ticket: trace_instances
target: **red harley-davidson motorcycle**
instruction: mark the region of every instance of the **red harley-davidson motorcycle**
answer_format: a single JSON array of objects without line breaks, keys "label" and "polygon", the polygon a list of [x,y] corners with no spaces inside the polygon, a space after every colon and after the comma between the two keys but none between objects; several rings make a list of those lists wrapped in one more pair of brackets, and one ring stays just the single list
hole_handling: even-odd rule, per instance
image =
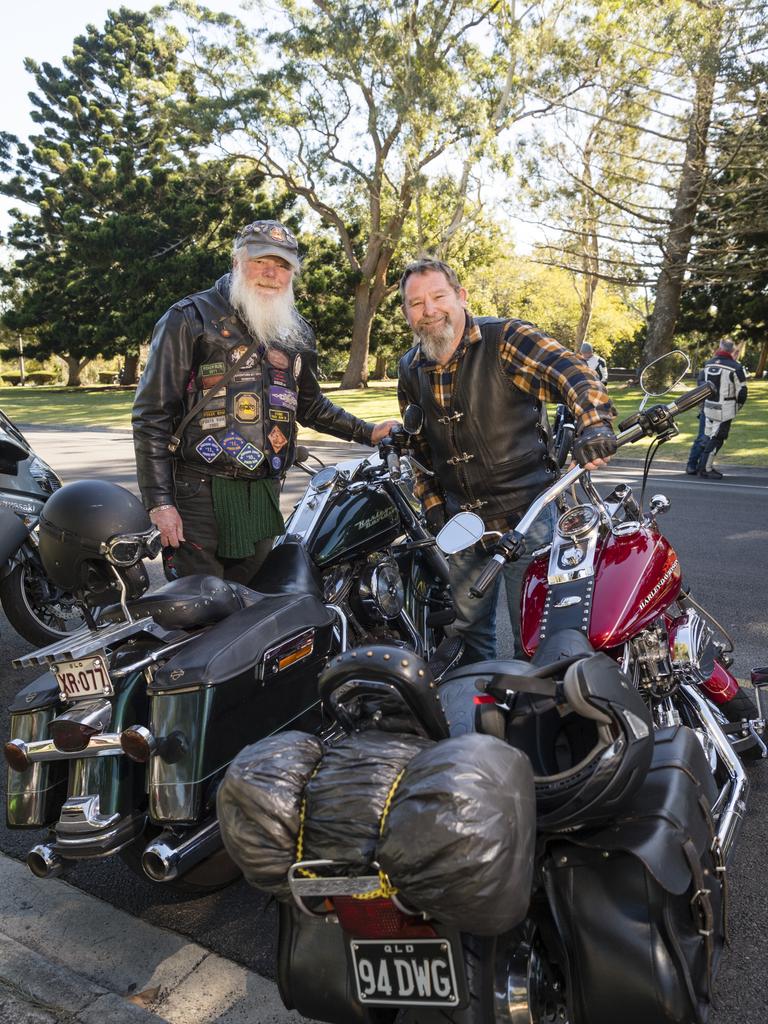
[{"label": "red harley-davidson motorcycle", "polygon": [[[330,710],[351,734],[373,728],[414,733],[437,742],[477,731],[523,749],[533,765],[538,816],[534,877],[526,918],[504,934],[466,934],[421,909],[392,883],[382,892],[381,864],[372,861],[370,876],[354,875],[328,860],[296,862],[288,875],[293,902],[281,904],[278,976],[284,1003],[315,1019],[344,1024],[614,1024],[617,1010],[625,1024],[704,1024],[711,1001],[711,985],[724,939],[727,867],[746,808],[748,782],[739,754],[766,755],[764,718],[728,670],[730,642],[720,625],[686,592],[677,554],[658,528],[657,518],[670,504],[661,494],[651,499],[647,513],[624,484],[602,499],[584,468],[574,466],[534,502],[514,530],[497,538],[496,551],[473,588],[482,596],[505,565],[524,551],[525,535],[547,505],[555,501],[559,514],[552,544],[533,558],[523,585],[522,642],[531,660],[486,662],[450,671],[438,682],[420,683],[386,668],[394,656],[381,647],[327,667],[321,685]],[[653,746],[646,778],[604,818],[548,822],[538,787],[556,805],[558,785],[594,784],[621,746],[645,737]],[[620,425],[619,446],[652,437],[645,473],[658,445],[676,433],[675,417],[708,397],[707,385],[635,414]],[[625,716],[625,732],[603,724],[587,692],[600,664],[627,693],[639,693],[646,710]],[[485,530],[479,517],[461,512],[438,534],[438,544],[448,555],[475,543]],[[569,740],[567,722],[582,728],[587,719],[607,730],[599,757]],[[461,821],[456,823],[456,844],[469,841]],[[768,684],[768,672],[753,672],[755,686]],[[417,852],[422,839],[413,832],[409,846]],[[385,722],[397,707],[397,728]],[[548,729],[552,741],[546,750],[540,741]],[[586,688],[579,696],[574,670]]]}]

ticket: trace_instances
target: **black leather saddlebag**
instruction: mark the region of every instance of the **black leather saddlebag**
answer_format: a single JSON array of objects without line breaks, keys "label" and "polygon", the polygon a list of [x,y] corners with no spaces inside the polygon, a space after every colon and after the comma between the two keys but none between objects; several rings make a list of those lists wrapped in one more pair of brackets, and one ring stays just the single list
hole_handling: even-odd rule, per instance
[{"label": "black leather saddlebag", "polygon": [[707,1020],[711,998],[711,982],[723,945],[725,928],[724,865],[712,851],[714,835],[711,808],[717,793],[702,746],[693,730],[678,726],[657,732],[653,762],[646,781],[620,820],[598,832],[575,833],[550,845],[551,858],[545,880],[552,908],[570,953],[569,978],[574,1024],[646,1024],[650,1021],[674,1024],[698,1024]]}]

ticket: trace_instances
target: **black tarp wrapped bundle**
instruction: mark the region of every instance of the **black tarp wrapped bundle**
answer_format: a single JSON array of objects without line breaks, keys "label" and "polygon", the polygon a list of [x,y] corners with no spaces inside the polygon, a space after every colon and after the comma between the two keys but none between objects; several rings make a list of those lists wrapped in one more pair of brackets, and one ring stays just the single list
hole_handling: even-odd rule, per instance
[{"label": "black tarp wrapped bundle", "polygon": [[489,735],[469,734],[436,743],[411,759],[391,802],[376,851],[379,864],[405,901],[447,925],[480,935],[500,934],[519,924],[526,917],[531,891],[536,830],[536,806],[532,766],[524,753]]},{"label": "black tarp wrapped bundle", "polygon": [[371,864],[375,859],[381,819],[399,776],[414,756],[435,745],[433,741],[412,735],[387,733],[372,730],[353,734],[326,751],[318,770],[308,782],[301,854],[303,859],[329,859],[337,863],[346,871],[357,873],[371,873]]},{"label": "black tarp wrapped bundle", "polygon": [[286,899],[290,894],[287,879],[288,870],[295,861],[300,827],[300,815],[305,788],[323,753],[323,746],[315,737],[299,731],[289,731],[265,738],[243,749],[230,764],[217,794],[217,812],[225,847],[250,884]]}]

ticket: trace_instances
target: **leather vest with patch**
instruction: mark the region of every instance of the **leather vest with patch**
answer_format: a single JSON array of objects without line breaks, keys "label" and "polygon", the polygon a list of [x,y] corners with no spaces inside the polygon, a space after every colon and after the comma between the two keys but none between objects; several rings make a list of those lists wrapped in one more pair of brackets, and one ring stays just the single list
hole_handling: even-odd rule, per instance
[{"label": "leather vest with patch", "polygon": [[[238,369],[221,391],[217,392],[185,429],[179,453],[184,463],[206,469],[213,474],[253,479],[281,476],[293,460],[296,441],[297,380],[301,367],[301,355],[259,345]],[[197,340],[196,369],[188,381],[185,399],[185,415],[213,387],[254,341],[234,313],[223,312],[221,295],[215,287],[182,300],[179,306],[192,305],[202,320],[203,329]]]},{"label": "leather vest with patch", "polygon": [[419,348],[412,348],[401,361],[400,375],[408,398],[422,407],[424,414],[423,430],[431,451],[433,468],[445,495],[448,515],[461,510],[477,511],[485,521],[504,515],[521,514],[534,498],[553,481],[554,475],[548,453],[546,433],[542,426],[542,403],[514,385],[500,365],[499,342],[506,319],[474,318],[483,339],[467,346],[457,368],[449,409],[444,409],[435,399],[426,368],[412,366]]}]

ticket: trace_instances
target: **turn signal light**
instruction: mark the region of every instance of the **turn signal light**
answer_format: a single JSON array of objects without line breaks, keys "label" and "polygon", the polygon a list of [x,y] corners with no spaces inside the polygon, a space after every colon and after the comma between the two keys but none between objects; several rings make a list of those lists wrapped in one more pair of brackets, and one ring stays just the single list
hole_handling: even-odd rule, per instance
[{"label": "turn signal light", "polygon": [[71,753],[80,752],[87,747],[92,736],[99,734],[102,730],[100,726],[95,727],[72,719],[62,718],[53,721],[50,726],[50,735],[55,747],[62,752]]},{"label": "turn signal light", "polygon": [[150,731],[143,726],[136,725],[128,728],[121,733],[120,740],[121,747],[126,756],[138,763],[146,763],[157,749],[157,741]]},{"label": "turn signal light", "polygon": [[15,739],[6,743],[4,747],[4,754],[7,762],[11,769],[18,772],[24,772],[30,765],[27,754],[26,744],[21,740]]}]

